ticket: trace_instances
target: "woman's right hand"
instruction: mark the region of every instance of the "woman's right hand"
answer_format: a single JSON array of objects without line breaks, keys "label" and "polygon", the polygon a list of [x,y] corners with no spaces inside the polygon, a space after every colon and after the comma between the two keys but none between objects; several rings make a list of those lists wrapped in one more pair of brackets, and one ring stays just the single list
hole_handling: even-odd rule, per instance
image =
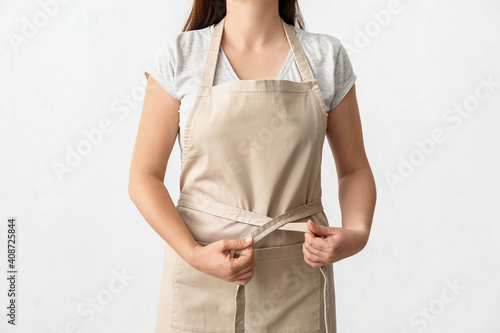
[{"label": "woman's right hand", "polygon": [[242,250],[248,248],[253,242],[253,238],[248,238],[251,240],[239,239],[223,239],[209,244],[205,246],[200,245],[196,246],[190,259],[189,264],[195,268],[210,275],[217,277],[226,281],[235,283],[241,285],[246,285],[251,279],[253,275],[253,269],[255,265],[254,258],[254,249],[252,245],[242,256],[235,258],[231,258],[231,250]]}]

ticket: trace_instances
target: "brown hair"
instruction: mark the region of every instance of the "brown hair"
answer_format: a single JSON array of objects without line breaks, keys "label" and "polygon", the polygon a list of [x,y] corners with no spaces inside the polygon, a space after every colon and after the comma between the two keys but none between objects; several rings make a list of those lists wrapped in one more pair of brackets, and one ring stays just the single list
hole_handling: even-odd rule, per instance
[{"label": "brown hair", "polygon": [[[204,28],[221,21],[226,16],[226,0],[194,0],[190,14],[187,21],[184,26],[183,31],[195,30]],[[279,0],[279,16],[287,23],[295,26],[296,22],[299,28],[303,29],[305,28],[305,24],[303,20],[297,0]]]}]

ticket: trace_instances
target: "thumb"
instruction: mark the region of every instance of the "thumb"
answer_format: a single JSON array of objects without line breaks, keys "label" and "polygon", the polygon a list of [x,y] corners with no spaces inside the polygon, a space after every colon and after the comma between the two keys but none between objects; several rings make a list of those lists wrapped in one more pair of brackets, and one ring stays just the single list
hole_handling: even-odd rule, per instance
[{"label": "thumb", "polygon": [[310,231],[317,235],[324,236],[332,235],[337,233],[335,229],[338,229],[335,227],[327,227],[322,225],[316,224],[310,220],[308,220],[307,225]]},{"label": "thumb", "polygon": [[242,250],[247,248],[252,244],[253,240],[253,238],[249,236],[250,237],[248,237],[244,239],[227,239],[222,242],[222,249],[225,250]]}]

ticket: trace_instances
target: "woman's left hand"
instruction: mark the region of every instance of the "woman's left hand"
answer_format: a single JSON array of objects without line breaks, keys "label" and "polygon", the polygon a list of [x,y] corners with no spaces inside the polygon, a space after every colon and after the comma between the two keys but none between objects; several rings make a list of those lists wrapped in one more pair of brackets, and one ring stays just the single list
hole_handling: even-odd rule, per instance
[{"label": "woman's left hand", "polygon": [[[338,261],[355,254],[362,250],[365,246],[368,240],[369,232],[362,230],[354,230],[336,227],[326,227],[321,225],[315,224],[309,219],[307,224],[310,231],[317,235],[316,237],[309,232],[305,232],[305,241],[303,245],[303,249],[304,259],[309,266],[314,267],[321,267]],[[325,236],[323,238],[317,236]]]}]

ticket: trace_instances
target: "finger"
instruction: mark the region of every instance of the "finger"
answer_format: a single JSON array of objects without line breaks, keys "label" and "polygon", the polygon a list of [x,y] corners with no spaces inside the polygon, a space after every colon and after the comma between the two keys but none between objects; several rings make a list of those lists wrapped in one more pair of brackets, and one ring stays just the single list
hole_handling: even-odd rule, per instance
[{"label": "finger", "polygon": [[317,268],[325,266],[323,265],[325,264],[314,262],[309,261],[306,257],[304,257],[304,261],[310,266],[314,268]]},{"label": "finger", "polygon": [[321,224],[315,224],[312,220],[308,220],[307,225],[308,227],[314,234],[322,236],[327,236],[335,234],[337,234],[342,228],[333,227],[320,225]]},{"label": "finger", "polygon": [[305,241],[308,245],[310,247],[322,252],[327,252],[328,246],[327,248],[326,240],[325,238],[317,237],[308,233],[305,233]]},{"label": "finger", "polygon": [[246,267],[246,268],[239,271],[232,277],[236,280],[243,279],[243,277],[250,273],[251,274],[253,274],[254,268],[253,264],[252,266]]},{"label": "finger", "polygon": [[311,238],[304,242],[303,251],[309,253],[310,258],[319,258],[325,265],[333,262],[337,260],[339,254],[337,241],[333,239],[334,235],[327,238]]},{"label": "finger", "polygon": [[233,259],[238,260],[241,265],[246,265],[250,263],[254,260],[254,247],[252,246],[250,247],[249,247],[245,253],[236,258]]},{"label": "finger", "polygon": [[255,265],[254,260],[254,249],[252,245],[242,256],[236,258],[232,258],[235,269],[236,270],[240,270],[244,268],[251,267]]},{"label": "finger", "polygon": [[253,243],[253,239],[252,237],[248,237],[245,239],[224,239],[220,241],[220,247],[221,251],[240,250],[242,250],[248,248]]},{"label": "finger", "polygon": [[[242,274],[254,269],[255,265],[256,265],[254,260],[252,259],[245,264],[236,268],[235,273],[236,271],[235,275],[237,276],[241,274]],[[238,259],[240,258],[235,258]]]},{"label": "finger", "polygon": [[240,270],[236,271],[235,275],[234,273],[234,278],[238,278],[243,275],[248,273],[248,272],[253,270],[254,269],[254,265],[250,265],[246,267],[245,267]]},{"label": "finger", "polygon": [[304,242],[303,245],[303,252],[307,252],[311,255],[315,255],[315,256],[319,257],[326,262],[328,258],[328,254],[322,251],[312,247],[308,242]]},{"label": "finger", "polygon": [[315,224],[312,220],[308,220],[307,223],[307,225],[308,229],[316,235],[323,235],[325,236],[329,234],[328,229],[328,228],[321,225]]},{"label": "finger", "polygon": [[253,270],[251,271],[246,273],[246,274],[239,277],[233,281],[234,283],[242,285],[246,285],[251,279],[253,276]]},{"label": "finger", "polygon": [[306,250],[304,252],[303,250],[304,260],[308,259],[306,260],[310,262],[312,263],[326,265],[326,260],[319,256],[311,253]]},{"label": "finger", "polygon": [[243,257],[246,257],[252,260],[253,260],[254,254],[254,247],[252,246],[244,253]]}]

